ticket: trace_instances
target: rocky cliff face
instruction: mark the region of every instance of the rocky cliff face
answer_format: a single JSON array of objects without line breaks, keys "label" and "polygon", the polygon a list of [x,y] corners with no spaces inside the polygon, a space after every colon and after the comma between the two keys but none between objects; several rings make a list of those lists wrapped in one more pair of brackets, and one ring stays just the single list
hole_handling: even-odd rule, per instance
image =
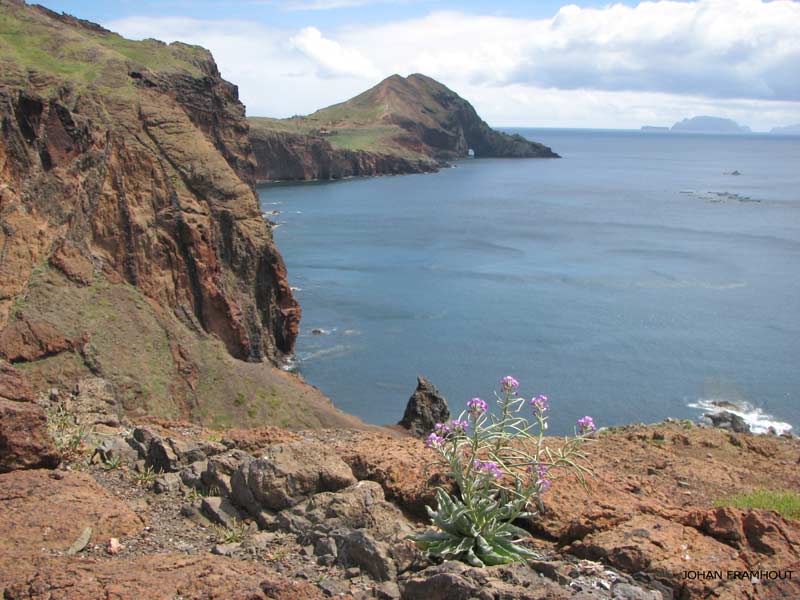
[{"label": "rocky cliff face", "polygon": [[336,149],[323,137],[305,134],[271,130],[253,124],[249,135],[257,162],[255,174],[257,181],[326,180],[360,176],[395,175],[436,171],[443,164],[437,161],[422,159],[410,159],[404,157],[358,150]]},{"label": "rocky cliff face", "polygon": [[[53,380],[55,370],[79,376],[101,372],[116,383],[126,411],[137,410],[193,418],[202,413],[211,418],[211,401],[199,399],[204,392],[225,396],[223,403],[261,393],[263,407],[245,406],[254,421],[285,394],[309,394],[300,382],[265,366],[243,379],[219,374],[248,368],[234,361],[230,366],[215,344],[218,337],[230,357],[251,362],[277,362],[293,350],[301,311],[287,284],[285,266],[260,211],[254,188],[256,164],[248,137],[248,125],[235,86],[222,79],[210,54],[202,48],[154,41],[131,42],[96,25],[10,0],[0,0],[4,31],[0,46],[3,63],[0,85],[0,357],[26,365],[41,385]],[[315,402],[324,404],[321,394],[314,392]]]}]

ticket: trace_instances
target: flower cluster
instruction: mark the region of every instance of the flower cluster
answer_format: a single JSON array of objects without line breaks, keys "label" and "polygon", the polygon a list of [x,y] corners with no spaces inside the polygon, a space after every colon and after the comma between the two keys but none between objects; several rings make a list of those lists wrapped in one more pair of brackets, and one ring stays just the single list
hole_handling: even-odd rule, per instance
[{"label": "flower cluster", "polygon": [[549,410],[549,401],[547,396],[543,395],[538,396],[534,397],[529,402],[530,406],[534,408],[538,412],[542,413]]},{"label": "flower cluster", "polygon": [[590,433],[596,431],[596,426],[591,416],[585,416],[577,421],[577,430],[579,434],[585,434]]},{"label": "flower cluster", "polygon": [[475,415],[481,414],[486,412],[488,408],[487,403],[483,400],[481,398],[475,397],[468,402],[467,405],[469,413],[474,416]]},{"label": "flower cluster", "polygon": [[432,432],[427,438],[425,444],[426,447],[434,449],[438,449],[442,447],[444,443],[444,437],[437,434],[438,433]]},{"label": "flower cluster", "polygon": [[519,382],[515,378],[511,376],[505,376],[501,381],[501,387],[504,392],[516,392],[519,386]]},{"label": "flower cluster", "polygon": [[597,430],[593,420],[587,416],[577,422],[575,438],[566,438],[560,447],[544,441],[550,407],[548,397],[540,394],[527,401],[517,395],[520,383],[513,377],[507,375],[499,383],[501,393],[497,393],[498,411],[490,411],[486,402],[477,396],[468,401],[464,412],[448,423],[437,423],[425,444],[434,450],[456,484],[457,494],[452,494],[439,487],[437,491],[437,507],[428,509],[436,528],[411,537],[423,551],[442,558],[457,558],[475,566],[498,564],[521,560],[534,555],[518,542],[530,534],[513,524],[518,518],[535,516],[536,499],[547,492],[562,471],[573,472],[583,483],[583,475],[590,472],[588,461],[580,448],[590,432]]},{"label": "flower cluster", "polygon": [[492,461],[488,461],[484,462],[479,460],[474,460],[473,463],[474,468],[478,471],[490,475],[496,479],[502,479],[503,473],[496,462]]}]

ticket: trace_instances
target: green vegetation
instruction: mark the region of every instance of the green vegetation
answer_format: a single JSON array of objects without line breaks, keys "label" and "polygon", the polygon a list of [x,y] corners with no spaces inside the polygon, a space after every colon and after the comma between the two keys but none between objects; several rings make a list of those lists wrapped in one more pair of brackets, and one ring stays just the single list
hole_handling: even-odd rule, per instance
[{"label": "green vegetation", "polygon": [[216,526],[216,536],[217,542],[225,544],[230,543],[238,543],[243,540],[247,530],[245,525],[240,523],[234,518],[230,527]]},{"label": "green vegetation", "polygon": [[183,72],[198,76],[202,75],[196,61],[209,55],[201,48],[184,44],[165,44],[155,40],[133,41],[90,25],[78,26],[66,23],[63,27],[55,25],[52,18],[36,10],[5,5],[0,16],[0,55],[4,68],[3,79],[25,79],[28,70],[57,78],[50,87],[57,88],[63,80],[79,87],[94,86],[102,88],[104,93],[127,94],[133,90],[132,80],[127,76],[128,67],[146,68],[155,72]]},{"label": "green vegetation", "polygon": [[716,501],[716,506],[744,509],[763,509],[776,511],[786,518],[800,520],[800,494],[790,490],[770,490],[763,489],[740,493]]},{"label": "green vegetation", "polygon": [[157,473],[153,469],[152,467],[146,467],[145,471],[138,471],[133,473],[132,478],[136,485],[150,485],[154,482],[157,477]]},{"label": "green vegetation", "polygon": [[415,75],[408,78],[393,76],[367,91],[347,101],[321,109],[307,116],[296,116],[288,119],[250,118],[251,128],[255,131],[272,131],[308,135],[322,135],[334,149],[361,151],[395,156],[412,160],[431,160],[431,149],[424,146],[419,139],[409,144],[410,132],[397,124],[403,122],[417,123],[428,129],[445,131],[447,127],[448,112],[440,102],[441,94],[448,94],[455,98],[459,98],[439,84],[422,76]]}]

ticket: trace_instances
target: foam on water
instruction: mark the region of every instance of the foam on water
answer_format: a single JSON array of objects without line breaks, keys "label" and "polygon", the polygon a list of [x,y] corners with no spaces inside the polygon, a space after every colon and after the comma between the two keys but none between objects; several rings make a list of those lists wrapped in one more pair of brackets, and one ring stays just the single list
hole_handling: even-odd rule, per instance
[{"label": "foam on water", "polygon": [[742,418],[750,426],[752,433],[767,433],[771,427],[779,434],[786,433],[792,429],[792,425],[778,420],[773,416],[748,403],[739,401],[735,402],[718,398],[700,398],[696,402],[687,404],[691,408],[698,409],[704,414],[709,413],[716,414],[727,412],[734,414]]}]

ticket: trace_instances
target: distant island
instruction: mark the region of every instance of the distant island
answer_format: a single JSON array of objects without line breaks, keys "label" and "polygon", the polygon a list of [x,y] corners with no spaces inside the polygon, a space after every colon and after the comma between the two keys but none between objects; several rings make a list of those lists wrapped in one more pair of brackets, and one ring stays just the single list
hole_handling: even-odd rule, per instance
[{"label": "distant island", "polygon": [[250,117],[250,140],[258,163],[256,177],[258,181],[332,179],[356,176],[430,172],[446,165],[446,161],[465,157],[540,158],[559,158],[550,148],[517,135],[511,135],[494,130],[483,121],[469,102],[436,80],[421,74],[407,76],[393,75],[348,101],[321,109],[309,115],[282,119]]},{"label": "distant island", "polygon": [[688,118],[676,123],[671,127],[671,131],[676,132],[701,133],[731,134],[744,133],[751,133],[751,128],[741,125],[730,119],[710,116],[695,116],[697,117]]},{"label": "distant island", "polygon": [[664,126],[642,126],[640,131],[647,132],[669,132],[671,128]]},{"label": "distant island", "polygon": [[800,135],[800,124],[796,124],[794,125],[775,127],[770,130],[770,134],[783,135]]}]

